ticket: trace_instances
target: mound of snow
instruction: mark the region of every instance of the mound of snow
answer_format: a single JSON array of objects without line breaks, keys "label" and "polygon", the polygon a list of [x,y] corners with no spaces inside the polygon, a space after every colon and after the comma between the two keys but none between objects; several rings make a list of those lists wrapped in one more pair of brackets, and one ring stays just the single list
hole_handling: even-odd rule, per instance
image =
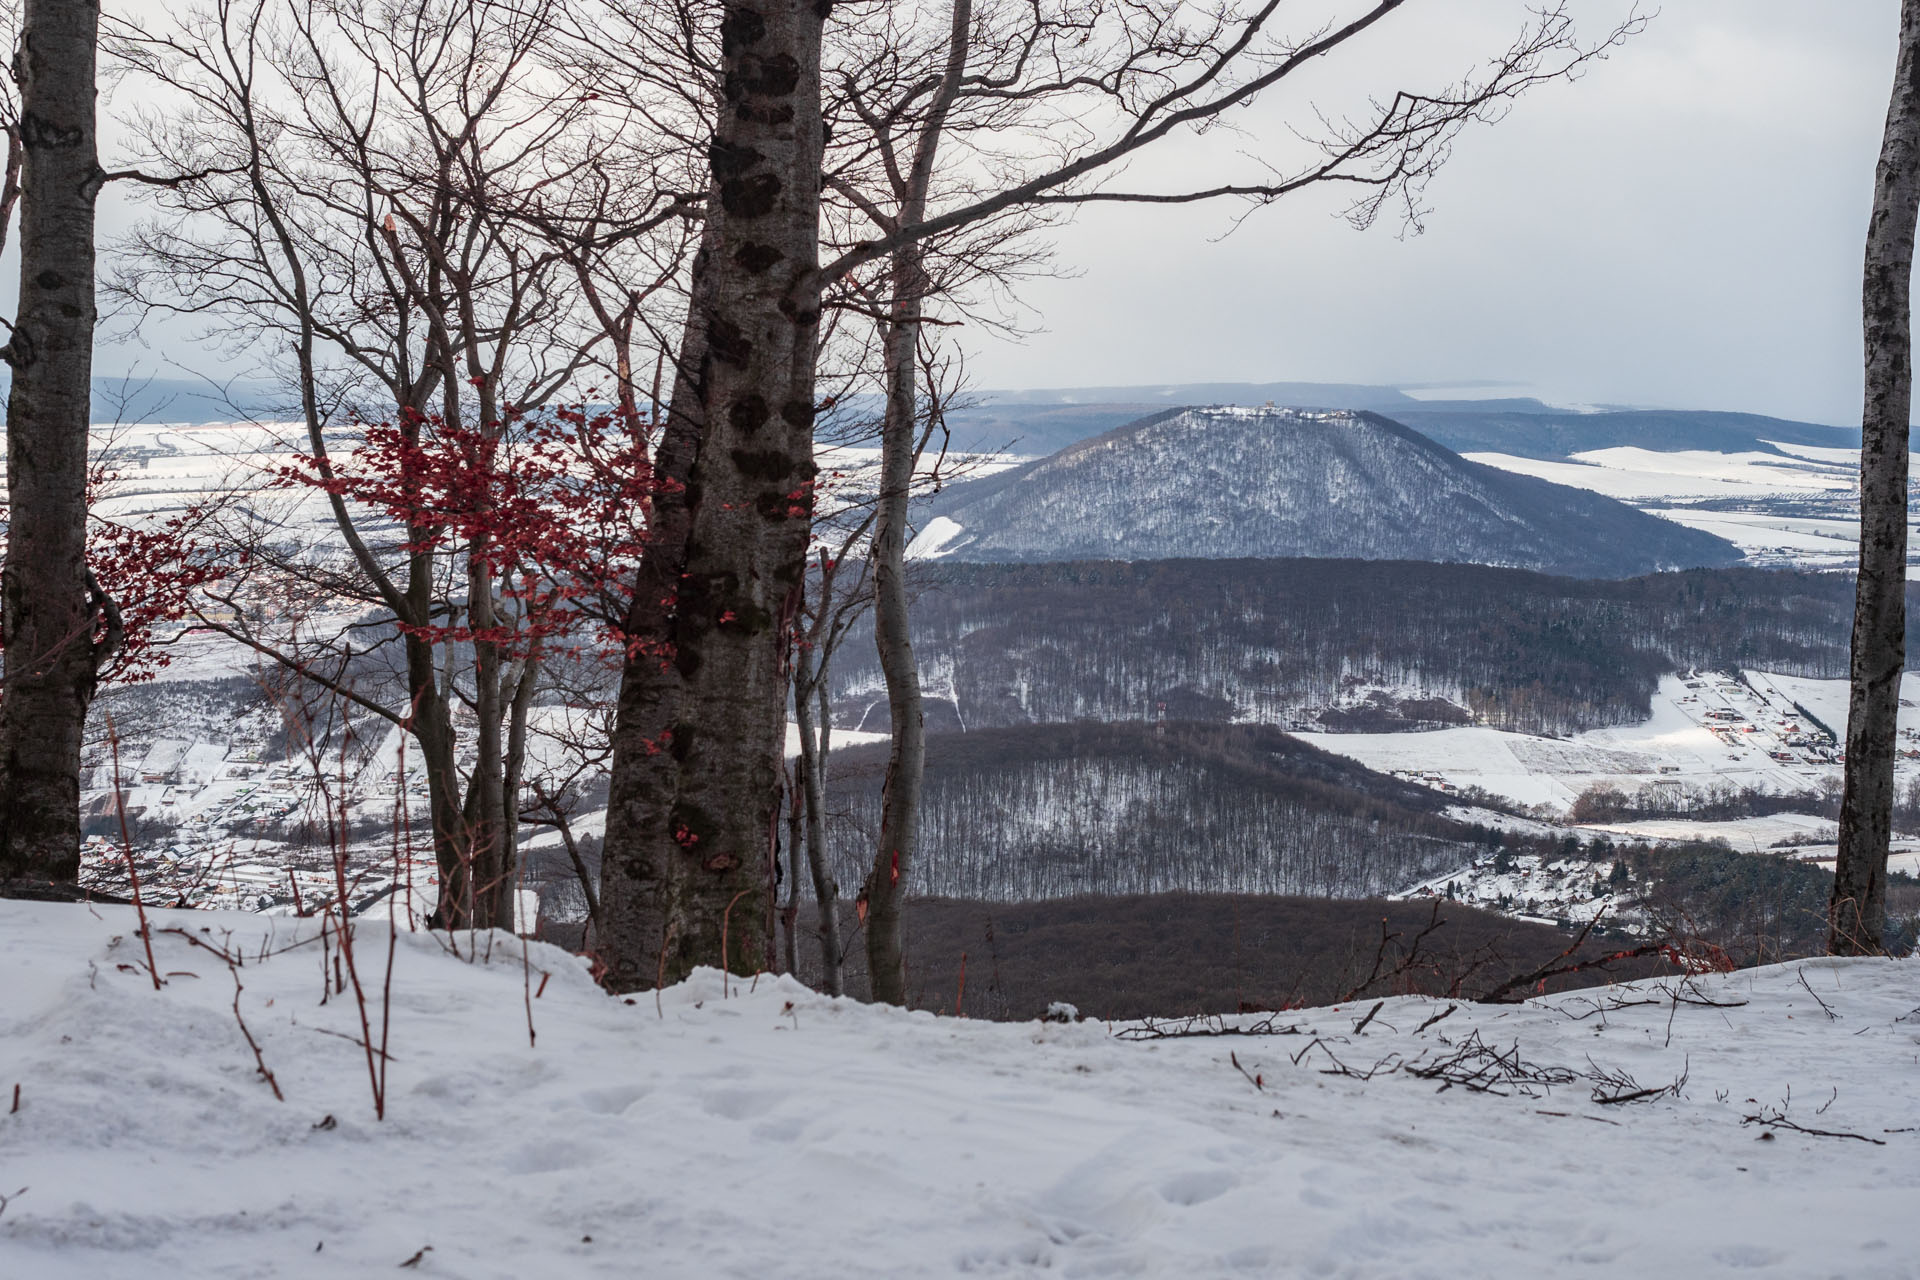
[{"label": "mound of snow", "polygon": [[[1293,1035],[1151,1039],[1098,1022],[987,1024],[829,1000],[781,978],[741,981],[705,971],[658,997],[607,998],[576,957],[497,934],[446,941],[402,933],[394,949],[386,1120],[374,1120],[356,1002],[322,986],[330,970],[312,921],[182,912],[155,912],[156,992],[130,910],[0,902],[0,1104],[18,1081],[18,1109],[0,1119],[0,1275],[44,1280],[389,1275],[488,1277],[870,1277],[1028,1275],[1455,1277],[1796,1275],[1913,1276],[1920,1247],[1919,966],[1908,960],[1816,961],[1699,980],[1681,1003],[1662,985],[1621,987],[1500,1008],[1402,998],[1354,1006],[1281,1015]],[[378,1028],[385,927],[362,927],[356,954]],[[276,1101],[235,1018],[235,1003],[286,1099]],[[168,929],[246,958],[238,970]]]}]

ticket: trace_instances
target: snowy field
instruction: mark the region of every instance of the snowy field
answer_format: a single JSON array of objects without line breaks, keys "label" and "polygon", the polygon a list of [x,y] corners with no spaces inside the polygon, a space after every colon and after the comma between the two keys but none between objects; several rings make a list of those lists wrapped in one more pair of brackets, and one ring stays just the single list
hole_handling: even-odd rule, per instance
[{"label": "snowy field", "polygon": [[[0,902],[0,1088],[19,1082],[18,1108],[0,1117],[0,1275],[36,1280],[416,1276],[491,1278],[1060,1276],[1572,1277],[1840,1276],[1880,1280],[1920,1277],[1920,971],[1912,960],[1811,961],[1694,981],[1609,988],[1499,1008],[1408,998],[1352,1006],[1285,1014],[1296,1035],[1135,1041],[1114,1025],[987,1024],[831,1000],[781,978],[728,985],[709,970],[655,1000],[604,997],[574,957],[497,935],[479,960],[419,934],[400,937],[394,974],[386,1120],[375,1121],[351,996],[320,1003],[322,964],[309,920],[157,912],[158,992],[146,975],[130,909]],[[175,927],[246,954],[238,1009],[286,1101],[276,1101],[235,1021],[235,982],[218,956],[163,931]],[[378,970],[386,935],[362,931],[359,964]]]},{"label": "snowy field", "polygon": [[1574,454],[1571,461],[1550,461],[1496,453],[1472,453],[1463,455],[1472,461],[1574,487],[1592,490],[1635,505],[1662,498],[1707,499],[1749,499],[1823,493],[1847,494],[1856,486],[1857,454],[1831,457],[1844,451],[1778,446],[1784,454],[1758,452],[1658,451],[1635,447],[1614,447]]},{"label": "snowy field", "polygon": [[[1845,734],[1847,683],[1745,672],[1746,684],[1722,673],[1662,677],[1647,720],[1556,739],[1480,727],[1463,727],[1421,732],[1370,734],[1301,733],[1297,736],[1377,770],[1455,788],[1478,787],[1519,803],[1565,810],[1582,791],[1603,783],[1629,790],[1648,785],[1752,787],[1777,792],[1815,789],[1840,775],[1818,725]],[[1904,749],[1920,750],[1920,676],[1906,676],[1900,720]],[[1901,764],[1901,784],[1920,764]]]},{"label": "snowy field", "polygon": [[[1857,455],[1856,451],[1766,442],[1781,452],[1656,451],[1629,446],[1582,452],[1563,462],[1490,452],[1463,455],[1486,465],[1604,494],[1654,514],[1723,537],[1742,549],[1753,563],[1821,569],[1852,567],[1857,541]],[[1693,503],[1740,503],[1742,510],[1703,509]]]}]

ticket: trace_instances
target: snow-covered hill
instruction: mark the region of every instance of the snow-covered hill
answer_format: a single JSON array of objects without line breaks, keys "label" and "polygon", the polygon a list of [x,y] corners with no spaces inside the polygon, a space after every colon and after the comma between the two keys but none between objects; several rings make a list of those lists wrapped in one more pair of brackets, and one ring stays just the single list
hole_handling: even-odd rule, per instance
[{"label": "snow-covered hill", "polygon": [[1411,430],[1372,413],[1217,408],[1183,410],[1152,417],[992,478],[953,488],[933,505],[919,554],[973,560],[1143,559],[1177,557],[1335,557],[1487,563],[1584,576],[1626,576],[1660,569],[1733,563],[1740,553],[1723,539],[1652,517],[1603,496],[1471,463]]},{"label": "snow-covered hill", "polygon": [[[497,935],[460,944],[403,933],[395,950],[386,1120],[374,1120],[358,1011],[349,994],[322,999],[323,956],[311,921],[157,912],[154,957],[167,982],[152,988],[130,909],[2,902],[0,922],[0,1109],[17,1081],[17,1106],[0,1121],[0,1275],[45,1280],[306,1277],[763,1277],[1127,1276],[1568,1277],[1774,1275],[1886,1280],[1920,1274],[1920,1009],[1915,960],[1815,961],[1688,981],[1593,989],[1513,1007],[1402,998],[1278,1015],[1271,1036],[1135,1039],[1141,1029],[1092,1023],[988,1024],[827,1000],[784,978],[727,982],[710,970],[654,999],[603,996],[574,956]],[[379,1037],[385,927],[363,927],[357,955]],[[171,928],[246,958],[236,972]],[[236,1010],[284,1098],[276,1100],[236,1019]]]}]

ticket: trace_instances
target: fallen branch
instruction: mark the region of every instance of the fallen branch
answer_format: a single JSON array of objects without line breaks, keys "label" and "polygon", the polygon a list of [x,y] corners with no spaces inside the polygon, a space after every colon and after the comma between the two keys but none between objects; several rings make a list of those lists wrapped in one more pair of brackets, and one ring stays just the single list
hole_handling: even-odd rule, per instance
[{"label": "fallen branch", "polygon": [[1770,1129],[1785,1129],[1805,1135],[1857,1140],[1880,1146],[1887,1145],[1883,1139],[1857,1133],[1819,1129],[1799,1125],[1787,1118],[1784,1112],[1776,1109],[1770,1116],[1764,1108],[1760,1113],[1742,1118],[1742,1125],[1757,1124]]},{"label": "fallen branch", "polygon": [[1115,1038],[1125,1040],[1149,1040],[1208,1037],[1294,1035],[1302,1034],[1302,1028],[1296,1024],[1278,1025],[1276,1015],[1270,1015],[1252,1024],[1242,1025],[1229,1023],[1220,1015],[1197,1015],[1175,1023],[1159,1022],[1149,1019],[1116,1031]]},{"label": "fallen branch", "polygon": [[1839,1020],[1839,1016],[1834,1011],[1829,1004],[1817,994],[1806,980],[1804,968],[1797,970],[1798,983],[1812,996],[1826,1014],[1830,1022]]}]

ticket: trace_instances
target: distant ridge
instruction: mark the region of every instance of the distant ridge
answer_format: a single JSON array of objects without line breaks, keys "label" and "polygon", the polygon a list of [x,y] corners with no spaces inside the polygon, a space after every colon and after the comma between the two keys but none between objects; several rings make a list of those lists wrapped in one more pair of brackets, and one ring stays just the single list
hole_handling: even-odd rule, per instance
[{"label": "distant ridge", "polygon": [[[121,424],[134,425],[178,424],[187,425],[287,415],[285,396],[268,384],[235,382],[224,386],[204,379],[127,376],[98,376],[92,379],[91,421],[97,425]],[[0,370],[0,403],[10,390],[10,378]]]},{"label": "distant ridge", "polygon": [[1372,412],[1216,407],[1167,410],[996,476],[952,488],[929,506],[915,554],[972,561],[1274,557],[1332,557],[1481,563],[1587,577],[1623,577],[1662,569],[1728,565],[1742,555],[1723,539],[1650,516],[1604,496],[1472,463],[1404,425]]},{"label": "distant ridge", "polygon": [[1818,447],[1858,448],[1858,430],[1750,414],[1700,410],[1630,409],[1576,412],[1524,397],[1488,399],[1421,399],[1393,386],[1315,382],[1247,383],[1197,383],[983,392],[977,405],[948,414],[953,448],[965,451],[1011,448],[1017,455],[1042,456],[1165,408],[1202,404],[1261,407],[1270,403],[1303,408],[1373,410],[1413,427],[1456,452],[1498,452],[1554,461],[1594,449],[1631,445],[1658,451],[1777,452],[1769,442]]},{"label": "distant ridge", "polygon": [[1477,409],[1420,407],[1397,412],[1396,417],[1458,452],[1496,452],[1546,460],[1562,460],[1580,452],[1617,447],[1635,447],[1658,452],[1688,451],[1781,453],[1776,444],[1841,449],[1859,448],[1858,430],[1792,421],[1753,414],[1679,410],[1641,410],[1586,413],[1512,411],[1504,408]]}]

